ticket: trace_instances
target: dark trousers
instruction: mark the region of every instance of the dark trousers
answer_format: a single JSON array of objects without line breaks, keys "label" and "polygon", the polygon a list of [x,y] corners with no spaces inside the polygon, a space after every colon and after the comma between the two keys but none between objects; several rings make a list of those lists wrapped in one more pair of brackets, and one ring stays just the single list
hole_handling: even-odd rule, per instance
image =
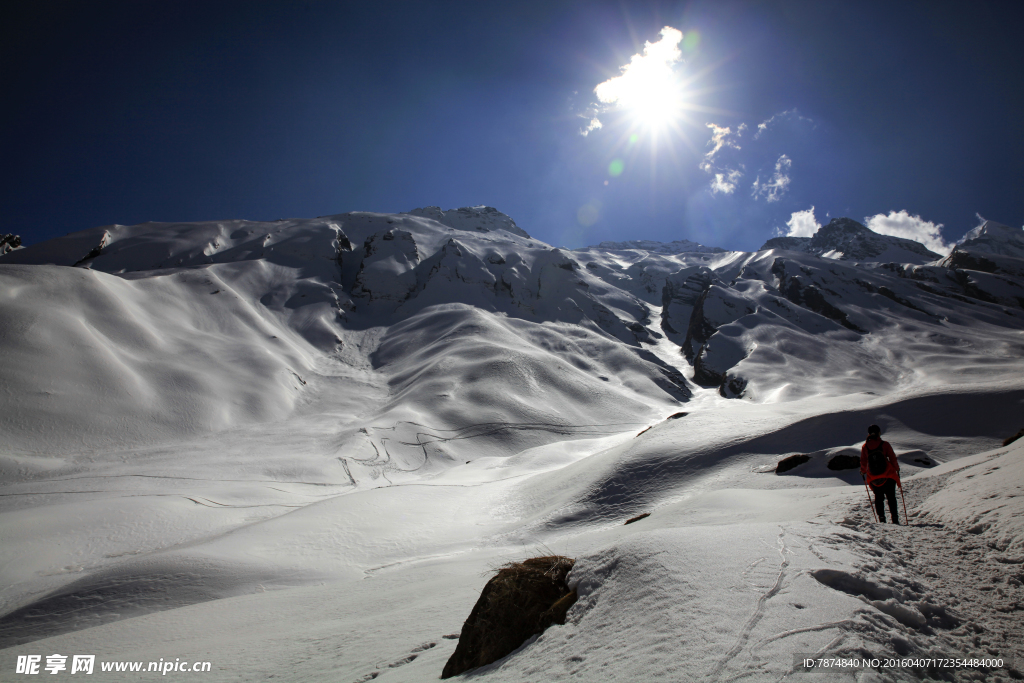
[{"label": "dark trousers", "polygon": [[899,523],[896,495],[896,482],[892,479],[887,478],[876,480],[871,484],[875,497],[874,502],[879,521],[884,523],[886,520],[884,512],[884,502],[887,498],[892,521],[895,525]]}]

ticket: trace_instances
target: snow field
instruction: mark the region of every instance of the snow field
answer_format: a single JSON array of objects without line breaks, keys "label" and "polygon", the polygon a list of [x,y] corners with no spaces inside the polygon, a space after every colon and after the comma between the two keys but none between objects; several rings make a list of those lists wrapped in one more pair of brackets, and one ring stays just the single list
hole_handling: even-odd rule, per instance
[{"label": "snow field", "polygon": [[[957,266],[855,263],[784,251],[716,254],[552,249],[531,239],[506,217],[479,207],[458,212],[358,213],[305,221],[110,226],[13,252],[0,260],[0,339],[5,355],[0,382],[0,671],[12,670],[17,654],[91,653],[108,660],[188,659],[214,662],[213,680],[419,681],[436,679],[489,573],[507,561],[556,552],[578,558],[571,579],[581,594],[565,626],[553,627],[506,659],[461,677],[501,681],[822,680],[793,670],[793,653],[1020,657],[1022,533],[1021,444],[998,448],[1024,407],[1022,316],[1012,303],[1017,255],[995,227],[974,236],[992,267],[971,251]],[[855,454],[870,423],[877,423],[901,456],[911,527],[876,526],[856,472],[827,470],[829,456]],[[689,337],[704,369],[747,382],[738,392],[698,385],[681,347]],[[923,680],[944,672],[845,673],[837,680]],[[772,473],[776,461],[797,452],[812,459],[781,477]],[[948,674],[950,680],[1008,680],[999,672]],[[642,511],[653,515],[627,527],[622,522]]]}]

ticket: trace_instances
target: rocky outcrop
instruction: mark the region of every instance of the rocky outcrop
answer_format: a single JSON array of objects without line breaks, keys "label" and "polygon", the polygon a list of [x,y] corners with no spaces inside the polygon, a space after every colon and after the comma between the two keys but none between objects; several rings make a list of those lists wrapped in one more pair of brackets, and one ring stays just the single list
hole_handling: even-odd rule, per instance
[{"label": "rocky outcrop", "polygon": [[[696,307],[713,282],[719,281],[717,276],[708,266],[694,266],[680,270],[666,279],[662,292],[662,310],[661,327],[668,337],[681,347],[687,360],[692,362],[696,350],[690,344],[686,344],[687,340],[693,341],[694,335],[690,333],[691,320]],[[707,337],[700,337],[701,344]]]},{"label": "rocky outcrop", "polygon": [[809,244],[811,238],[807,237],[801,237],[782,236],[773,238],[765,242],[759,250],[779,249],[804,252]]},{"label": "rocky outcrop", "polygon": [[785,259],[780,258],[775,260],[771,269],[772,274],[778,279],[777,286],[778,291],[788,300],[795,304],[805,308],[836,322],[850,330],[863,334],[867,331],[850,322],[846,313],[828,301],[818,286],[803,274],[795,274],[788,271]]},{"label": "rocky outcrop", "polygon": [[98,244],[91,249],[85,256],[73,264],[73,266],[80,266],[89,267],[90,262],[101,255],[104,249],[110,241],[110,233],[105,231],[102,236]]},{"label": "rocky outcrop", "polygon": [[445,665],[440,678],[446,679],[499,660],[517,649],[531,636],[541,633],[553,624],[564,624],[568,610],[576,600],[576,593],[566,586],[566,578],[575,561],[561,555],[535,558],[507,565],[488,581],[462,628],[456,649]]},{"label": "rocky outcrop", "polygon": [[362,259],[353,290],[353,296],[365,299],[369,302],[381,300],[395,302],[405,301],[416,288],[417,278],[413,270],[420,262],[420,257],[415,240],[409,231],[392,229],[371,235],[364,242]]},{"label": "rocky outcrop", "polygon": [[693,349],[701,347],[722,327],[754,312],[756,307],[750,300],[746,299],[730,288],[712,283],[702,292],[693,308],[683,345],[684,354],[689,358],[694,355]]},{"label": "rocky outcrop", "polygon": [[798,466],[807,462],[811,459],[807,454],[796,454],[782,459],[777,463],[776,474],[780,474],[791,470]]},{"label": "rocky outcrop", "polygon": [[860,465],[860,460],[859,456],[843,454],[838,454],[828,459],[827,466],[828,470],[838,471],[855,469],[859,469]]},{"label": "rocky outcrop", "polygon": [[12,234],[2,234],[0,237],[0,255],[3,255],[21,247],[21,240],[20,236]]}]

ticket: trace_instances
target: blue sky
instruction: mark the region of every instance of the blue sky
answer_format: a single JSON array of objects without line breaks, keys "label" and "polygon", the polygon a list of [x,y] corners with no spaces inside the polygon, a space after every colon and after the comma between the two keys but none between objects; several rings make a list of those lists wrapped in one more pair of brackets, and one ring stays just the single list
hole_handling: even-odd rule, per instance
[{"label": "blue sky", "polygon": [[[102,224],[237,218],[269,220],[364,210],[398,212],[422,206],[494,205],[542,241],[571,247],[622,239],[690,239],[725,248],[752,250],[774,235],[843,215],[904,231],[924,230],[940,241],[956,240],[982,216],[1014,226],[1024,225],[1024,132],[1024,54],[1018,44],[1023,15],[1019,3],[903,2],[532,2],[500,3],[172,2],[40,2],[6,3],[0,16],[0,79],[5,95],[0,114],[0,232],[15,232],[29,243]],[[683,107],[670,126],[654,130],[618,105],[599,102],[594,90],[661,37],[664,26],[680,31],[679,60],[671,65]],[[581,135],[595,116],[603,126]]]}]

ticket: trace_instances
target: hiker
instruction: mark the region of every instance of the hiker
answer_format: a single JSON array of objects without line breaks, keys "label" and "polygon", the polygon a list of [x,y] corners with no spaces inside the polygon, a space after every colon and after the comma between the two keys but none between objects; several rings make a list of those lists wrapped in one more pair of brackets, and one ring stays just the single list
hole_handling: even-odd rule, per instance
[{"label": "hiker", "polygon": [[884,500],[887,498],[893,524],[899,524],[896,496],[896,488],[899,477],[899,465],[895,454],[889,443],[881,440],[879,425],[871,425],[868,429],[868,437],[861,450],[860,465],[862,476],[874,492],[874,503],[879,522],[885,523]]}]

